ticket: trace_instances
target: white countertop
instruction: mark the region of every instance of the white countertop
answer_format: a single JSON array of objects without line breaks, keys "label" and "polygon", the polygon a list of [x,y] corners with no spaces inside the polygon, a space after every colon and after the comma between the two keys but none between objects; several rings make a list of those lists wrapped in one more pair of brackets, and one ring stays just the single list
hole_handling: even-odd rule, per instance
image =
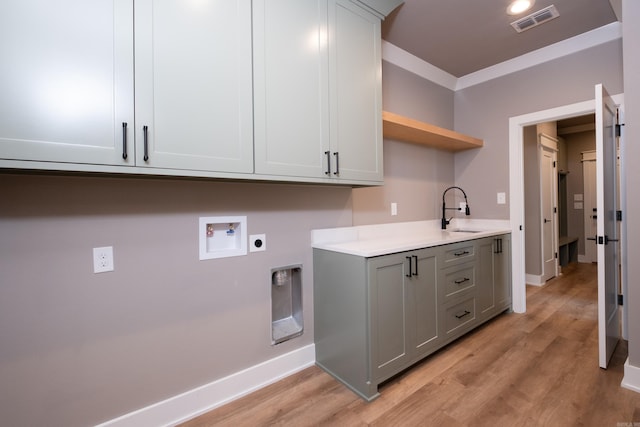
[{"label": "white countertop", "polygon": [[454,218],[444,231],[441,227],[440,220],[421,221],[345,227],[326,229],[312,230],[311,241],[313,248],[322,249],[365,257],[370,257],[430,247],[502,234],[511,232],[509,220],[480,220],[458,219]]}]

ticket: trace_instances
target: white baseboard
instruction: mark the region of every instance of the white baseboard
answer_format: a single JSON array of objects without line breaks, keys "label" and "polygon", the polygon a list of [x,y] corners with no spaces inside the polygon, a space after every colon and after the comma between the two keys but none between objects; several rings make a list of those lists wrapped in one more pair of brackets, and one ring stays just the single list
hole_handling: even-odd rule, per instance
[{"label": "white baseboard", "polygon": [[210,383],[138,410],[101,424],[96,427],[127,427],[150,426],[172,426],[187,420],[230,402],[310,366],[315,363],[315,348],[314,343],[304,347],[264,362]]},{"label": "white baseboard", "polygon": [[542,275],[539,275],[525,274],[525,280],[527,285],[541,286],[545,284],[545,282]]},{"label": "white baseboard", "polygon": [[624,366],[624,376],[621,385],[624,388],[640,393],[640,367],[633,366],[629,364],[628,357]]}]

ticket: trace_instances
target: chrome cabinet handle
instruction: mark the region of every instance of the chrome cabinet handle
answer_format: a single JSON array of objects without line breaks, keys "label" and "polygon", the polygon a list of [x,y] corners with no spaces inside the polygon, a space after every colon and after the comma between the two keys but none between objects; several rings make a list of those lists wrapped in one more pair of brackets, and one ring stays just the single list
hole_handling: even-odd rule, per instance
[{"label": "chrome cabinet handle", "polygon": [[146,126],[143,126],[144,144],[144,155],[143,159],[146,163],[147,162],[149,158],[148,153],[148,126],[144,125]]},{"label": "chrome cabinet handle", "polygon": [[465,251],[453,253],[455,254],[453,255],[457,257],[469,254],[471,252],[465,250]]},{"label": "chrome cabinet handle", "polygon": [[470,281],[470,279],[465,277],[466,278],[455,280],[454,283],[459,285],[468,281]]}]

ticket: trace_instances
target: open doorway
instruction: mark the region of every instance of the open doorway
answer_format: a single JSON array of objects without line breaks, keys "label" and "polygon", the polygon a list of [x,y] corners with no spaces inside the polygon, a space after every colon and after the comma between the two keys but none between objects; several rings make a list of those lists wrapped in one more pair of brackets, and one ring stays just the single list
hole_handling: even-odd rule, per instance
[{"label": "open doorway", "polygon": [[513,117],[509,119],[510,203],[510,217],[512,229],[512,279],[513,311],[523,314],[526,310],[525,266],[524,213],[524,164],[523,160],[524,128],[535,124],[567,119],[574,117],[589,115],[595,113],[595,102],[591,100]]},{"label": "open doorway", "polygon": [[595,210],[596,203],[595,172],[595,115],[591,114],[527,126],[523,128],[525,200],[525,255],[526,284],[540,286],[550,279],[559,275],[571,262],[595,262]]},{"label": "open doorway", "polygon": [[[525,127],[547,122],[563,120],[576,117],[590,115],[595,112],[595,100],[591,100],[513,117],[509,121],[509,155],[510,169],[509,173],[510,187],[510,218],[512,230],[512,285],[513,307],[514,312],[522,313],[526,311],[525,249],[524,216],[524,164],[523,157],[524,131]],[[626,307],[623,307],[623,337],[626,336]],[[613,97],[616,104],[622,104],[622,94]],[[622,276],[622,290],[626,289],[626,277]],[[624,169],[624,161],[621,167]],[[624,201],[622,201],[624,210]]]}]

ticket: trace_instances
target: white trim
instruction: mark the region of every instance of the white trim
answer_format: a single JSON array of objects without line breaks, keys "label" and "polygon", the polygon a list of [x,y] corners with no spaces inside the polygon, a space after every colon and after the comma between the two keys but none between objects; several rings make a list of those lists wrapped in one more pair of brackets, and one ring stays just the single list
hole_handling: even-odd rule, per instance
[{"label": "white trim", "polygon": [[134,427],[147,425],[160,426],[172,426],[202,414],[232,401],[313,365],[315,361],[315,344],[309,345],[261,363],[226,377],[204,385],[101,424],[96,427]]},{"label": "white trim", "polygon": [[592,261],[588,259],[587,258],[584,254],[578,254],[578,263],[592,263]]},{"label": "white trim", "polygon": [[595,150],[588,150],[590,151],[585,151],[581,152],[581,160],[582,162],[589,161],[596,161],[597,158]]},{"label": "white trim", "polygon": [[520,71],[542,63],[550,61],[611,41],[618,39],[622,37],[622,24],[619,22],[614,22],[607,25],[528,53],[464,76],[460,77],[457,82],[456,91],[516,72]]},{"label": "white trim", "polygon": [[[517,313],[524,313],[526,309],[526,298],[524,230],[524,184],[523,161],[523,128],[530,125],[594,113],[595,109],[595,100],[586,101],[509,118],[509,179],[510,221],[512,225],[512,283],[513,311]],[[624,101],[624,96],[620,94],[613,97],[616,104],[621,105]]]},{"label": "white trim", "polygon": [[545,283],[544,279],[542,275],[539,275],[525,274],[525,280],[526,284],[536,286],[541,286],[545,284]]},{"label": "white trim", "polygon": [[382,59],[400,67],[421,77],[455,92],[484,82],[522,70],[611,41],[622,38],[622,23],[614,22],[579,35],[517,57],[458,78],[402,49],[382,39]]},{"label": "white trim", "polygon": [[629,360],[628,357],[624,365],[624,375],[623,379],[621,383],[621,387],[640,393],[640,368],[629,364]]},{"label": "white trim", "polygon": [[454,76],[400,48],[382,39],[382,59],[388,62],[398,66],[423,78],[453,91],[455,91],[458,79]]}]

